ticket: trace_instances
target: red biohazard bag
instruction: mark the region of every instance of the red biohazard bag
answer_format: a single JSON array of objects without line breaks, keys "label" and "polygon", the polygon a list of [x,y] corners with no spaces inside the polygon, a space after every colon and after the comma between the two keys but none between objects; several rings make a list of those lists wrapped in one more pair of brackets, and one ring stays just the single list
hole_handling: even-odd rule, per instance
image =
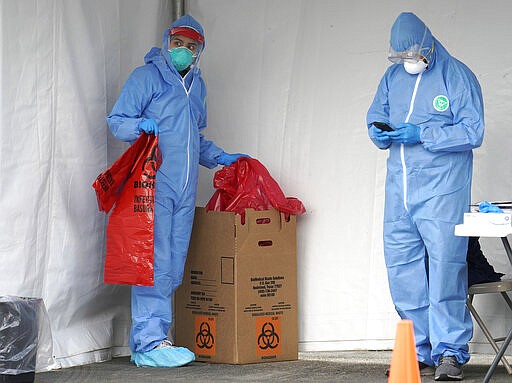
[{"label": "red biohazard bag", "polygon": [[158,140],[156,136],[143,133],[129,149],[107,170],[99,175],[92,185],[96,192],[99,210],[108,213],[114,204],[115,205],[109,217],[107,228],[107,241],[104,271],[104,282],[110,284],[124,284],[150,286],[154,285],[153,263],[154,239],[153,241],[154,203],[156,172],[161,163],[161,157],[158,147]]},{"label": "red biohazard bag", "polygon": [[230,211],[244,216],[244,212],[246,208],[251,208],[255,210],[266,210],[274,208],[286,214],[299,215],[305,213],[305,208],[301,201],[296,198],[290,197],[286,197],[277,183],[271,176],[267,169],[257,160],[252,158],[242,157],[229,166],[226,166],[215,173],[213,183],[216,190],[206,206],[206,211]]}]

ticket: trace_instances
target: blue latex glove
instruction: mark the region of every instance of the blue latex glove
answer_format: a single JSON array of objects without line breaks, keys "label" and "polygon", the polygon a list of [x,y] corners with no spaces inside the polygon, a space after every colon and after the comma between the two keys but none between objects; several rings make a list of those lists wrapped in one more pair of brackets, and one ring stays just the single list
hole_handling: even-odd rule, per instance
[{"label": "blue latex glove", "polygon": [[159,134],[159,129],[157,123],[152,119],[144,119],[139,123],[138,128],[148,134],[154,134],[155,136]]},{"label": "blue latex glove", "polygon": [[392,142],[402,143],[407,144],[415,144],[420,143],[420,127],[414,124],[410,123],[400,123],[395,127],[395,131],[387,133]]},{"label": "blue latex glove", "polygon": [[371,125],[369,129],[369,138],[374,139],[379,142],[386,146],[388,146],[392,143],[388,135],[388,132],[383,131],[379,129],[373,125]]},{"label": "blue latex glove", "polygon": [[242,157],[246,157],[251,158],[248,155],[240,153],[231,154],[224,152],[222,152],[217,159],[217,163],[221,165],[228,166],[235,162],[238,158]]},{"label": "blue latex glove", "polygon": [[486,213],[504,213],[502,209],[498,207],[487,201],[484,201],[479,204],[479,212]]}]

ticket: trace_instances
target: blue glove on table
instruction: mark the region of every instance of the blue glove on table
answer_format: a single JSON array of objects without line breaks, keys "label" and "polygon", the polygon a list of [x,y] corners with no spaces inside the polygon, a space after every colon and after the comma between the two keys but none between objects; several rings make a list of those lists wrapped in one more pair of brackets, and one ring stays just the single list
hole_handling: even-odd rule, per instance
[{"label": "blue glove on table", "polygon": [[156,137],[159,133],[159,129],[157,123],[152,119],[144,119],[139,123],[138,128],[148,134],[154,134]]},{"label": "blue glove on table", "polygon": [[224,152],[222,152],[217,159],[217,163],[221,165],[228,166],[235,162],[238,158],[242,157],[246,157],[250,158],[250,156],[241,153],[231,154]]},{"label": "blue glove on table", "polygon": [[484,201],[479,204],[479,212],[484,213],[504,213],[502,209],[495,205],[487,201]]},{"label": "blue glove on table", "polygon": [[371,125],[369,129],[369,137],[387,146],[391,143],[391,141],[387,133],[389,133],[379,129],[373,125]]},{"label": "blue glove on table", "polygon": [[414,124],[410,123],[400,123],[395,127],[395,131],[388,133],[388,136],[391,140],[393,142],[408,144],[415,144],[420,143],[420,127]]}]

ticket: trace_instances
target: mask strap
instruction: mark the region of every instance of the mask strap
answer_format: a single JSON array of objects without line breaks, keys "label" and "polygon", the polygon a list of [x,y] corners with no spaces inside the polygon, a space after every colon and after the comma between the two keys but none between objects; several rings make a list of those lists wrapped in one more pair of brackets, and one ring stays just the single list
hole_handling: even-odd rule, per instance
[{"label": "mask strap", "polygon": [[427,51],[425,55],[422,55],[423,59],[423,60],[427,65],[428,67],[429,63],[429,59],[428,61],[427,56],[428,56],[434,52],[434,41],[432,41],[432,43],[431,48]]},{"label": "mask strap", "polygon": [[425,26],[424,30],[424,34],[422,38],[421,42],[419,46],[419,49],[422,49],[423,45],[424,42],[426,37],[427,27]]}]

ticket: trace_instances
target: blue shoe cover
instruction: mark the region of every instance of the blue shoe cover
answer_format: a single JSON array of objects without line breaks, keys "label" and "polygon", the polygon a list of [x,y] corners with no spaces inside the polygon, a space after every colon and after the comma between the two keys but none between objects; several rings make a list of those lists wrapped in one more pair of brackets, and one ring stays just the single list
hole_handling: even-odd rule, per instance
[{"label": "blue shoe cover", "polygon": [[186,348],[172,346],[174,347],[169,347],[154,349],[147,352],[132,352],[131,358],[131,362],[140,367],[178,367],[186,365],[194,361],[195,357],[194,353]]}]

